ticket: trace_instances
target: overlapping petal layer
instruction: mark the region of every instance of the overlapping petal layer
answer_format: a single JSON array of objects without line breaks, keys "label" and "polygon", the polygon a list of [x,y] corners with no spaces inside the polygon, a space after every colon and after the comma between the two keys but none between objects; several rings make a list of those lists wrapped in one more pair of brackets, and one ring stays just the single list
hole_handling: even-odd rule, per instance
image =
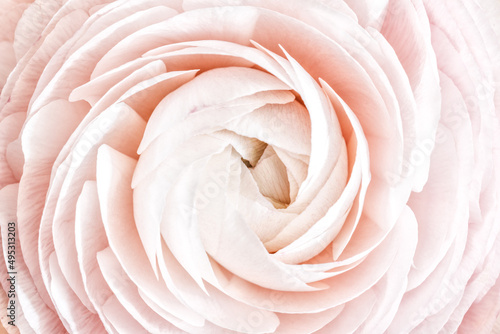
[{"label": "overlapping petal layer", "polygon": [[0,72],[0,210],[3,253],[1,271],[7,276],[7,221],[17,222],[18,325],[21,332],[202,333],[327,333],[440,332],[491,330],[500,311],[499,287],[499,153],[499,44],[480,6],[470,1],[343,1],[221,0],[57,1],[39,0],[31,6],[9,2],[9,28],[0,37],[3,63]]}]

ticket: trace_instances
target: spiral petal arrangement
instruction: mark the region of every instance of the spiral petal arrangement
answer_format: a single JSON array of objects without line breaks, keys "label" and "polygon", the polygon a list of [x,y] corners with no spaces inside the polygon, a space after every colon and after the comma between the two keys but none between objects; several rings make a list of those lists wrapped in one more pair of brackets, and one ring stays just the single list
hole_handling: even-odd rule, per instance
[{"label": "spiral petal arrangement", "polygon": [[[36,1],[32,4],[16,4],[3,0],[12,22],[0,38],[3,64],[0,68],[0,229],[2,236],[1,278],[9,276],[8,222],[16,222],[17,326],[21,333],[338,333],[476,332],[493,328],[500,310],[500,204],[499,89],[495,89],[500,80],[499,41],[483,9],[493,5],[462,0],[367,1],[233,0],[98,0]],[[1,280],[4,291],[9,291],[9,281]]]}]

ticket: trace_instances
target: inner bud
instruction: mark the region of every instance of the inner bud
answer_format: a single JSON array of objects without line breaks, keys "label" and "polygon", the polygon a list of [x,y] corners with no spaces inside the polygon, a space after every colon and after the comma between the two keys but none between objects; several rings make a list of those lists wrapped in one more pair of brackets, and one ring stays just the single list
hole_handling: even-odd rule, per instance
[{"label": "inner bud", "polygon": [[272,146],[268,145],[257,163],[255,167],[250,168],[250,171],[256,182],[262,195],[272,203],[275,208],[280,209],[286,208],[290,203],[290,186],[288,178],[287,168],[276,153]]},{"label": "inner bud", "polygon": [[286,167],[272,146],[255,138],[243,136],[228,130],[222,130],[214,133],[213,136],[223,139],[229,142],[236,151],[241,156],[241,160],[250,171],[262,195],[277,209],[284,209],[290,204],[291,200],[289,174]]}]

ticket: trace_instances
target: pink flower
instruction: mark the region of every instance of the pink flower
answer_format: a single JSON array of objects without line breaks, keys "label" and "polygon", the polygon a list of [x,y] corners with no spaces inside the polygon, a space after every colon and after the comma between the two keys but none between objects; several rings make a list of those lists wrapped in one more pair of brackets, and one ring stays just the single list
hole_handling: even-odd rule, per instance
[{"label": "pink flower", "polygon": [[499,3],[492,0],[390,0],[386,1],[258,0],[36,0],[32,4],[1,0],[0,69],[0,227],[3,256],[0,263],[2,324],[9,332],[34,333],[456,333],[498,333],[500,308],[500,90]]}]

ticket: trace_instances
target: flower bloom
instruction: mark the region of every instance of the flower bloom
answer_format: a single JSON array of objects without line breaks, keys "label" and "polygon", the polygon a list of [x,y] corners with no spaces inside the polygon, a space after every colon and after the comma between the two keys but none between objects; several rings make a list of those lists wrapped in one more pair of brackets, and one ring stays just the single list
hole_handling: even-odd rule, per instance
[{"label": "flower bloom", "polygon": [[490,333],[500,312],[500,89],[500,49],[499,36],[500,4],[494,1],[438,0],[272,0],[37,0],[32,3],[1,0],[0,67],[0,226],[2,250],[0,269],[4,326],[9,332],[34,333],[417,333]]}]

